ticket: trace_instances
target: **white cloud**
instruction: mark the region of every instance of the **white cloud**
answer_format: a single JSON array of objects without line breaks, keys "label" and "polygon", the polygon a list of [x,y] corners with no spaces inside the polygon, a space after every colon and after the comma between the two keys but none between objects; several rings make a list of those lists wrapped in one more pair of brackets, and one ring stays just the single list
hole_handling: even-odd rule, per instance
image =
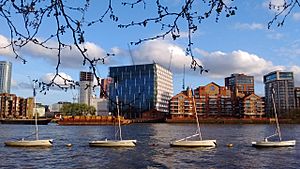
[{"label": "white cloud", "polygon": [[294,74],[294,78],[295,84],[296,87],[300,87],[300,67],[295,65],[293,66],[291,66],[289,70],[290,72],[291,70]]},{"label": "white cloud", "polygon": [[[185,51],[180,47],[162,40],[153,40],[155,41],[150,41],[146,42],[137,48],[136,50],[132,51],[132,54],[135,64],[151,63],[155,62],[158,63],[166,68],[170,68],[172,72],[176,73],[181,72],[179,73],[183,72],[183,65],[189,66],[191,62],[192,61],[190,56],[186,56]],[[198,63],[202,64],[201,63],[201,61],[197,59]]]},{"label": "white cloud", "polygon": [[249,53],[241,50],[233,51],[230,53],[226,53],[219,51],[209,53],[199,49],[194,50],[204,56],[201,59],[201,60],[205,67],[211,70],[206,75],[212,78],[223,78],[229,76],[233,73],[243,73],[254,76],[256,80],[261,81],[263,75],[272,71],[277,70],[282,70],[286,67],[282,66],[276,66],[270,61],[265,60],[265,59],[254,54]]},{"label": "white cloud", "polygon": [[270,3],[272,6],[271,10],[277,12],[279,12],[283,10],[284,9],[283,6],[284,5],[286,0],[266,0],[263,4],[264,7],[269,8]]},{"label": "white cloud", "polygon": [[263,24],[255,23],[250,23],[252,24],[246,23],[236,23],[235,25],[235,29],[239,29],[252,30],[262,30],[264,29],[264,25]]},{"label": "white cloud", "polygon": [[13,79],[11,81],[11,88],[15,89],[19,89],[17,88],[19,87],[17,81]]},{"label": "white cloud", "polygon": [[279,54],[280,55],[288,58],[289,59],[295,59],[296,57],[296,61],[299,61],[300,53],[300,41],[298,40],[293,42],[292,43],[287,45],[288,46],[284,46],[278,49],[277,51]]},{"label": "white cloud", "polygon": [[[24,54],[31,57],[40,59],[42,58],[48,61],[53,65],[57,65],[57,50],[54,50],[46,49],[40,46],[30,43],[29,44],[23,47],[21,51]],[[83,62],[83,58],[76,46],[72,45],[72,47],[71,48],[67,47],[61,50],[61,65],[62,67],[75,68],[81,67]],[[87,55],[90,59],[95,58],[102,58],[106,56],[106,54],[103,49],[95,44],[90,42],[87,42],[83,45],[79,45],[87,49]],[[56,44],[52,42],[48,44],[50,45],[48,46],[55,47]]]},{"label": "white cloud", "polygon": [[300,12],[296,13],[294,13],[293,16],[292,16],[294,20],[299,21],[300,21]]},{"label": "white cloud", "polygon": [[[20,55],[21,56],[27,60],[30,61],[30,59],[26,58],[27,57],[31,57],[34,59],[36,58],[45,60],[49,63],[53,65],[57,65],[58,60],[57,56],[58,54],[58,50],[54,49],[47,49],[41,46],[29,42],[29,43],[20,49],[17,49],[17,51]],[[72,48],[66,47],[61,50],[61,67],[73,68],[77,68],[82,67],[83,59],[83,58],[81,54],[74,44],[70,47]],[[87,54],[88,58],[92,59],[95,58],[101,58],[106,57],[106,52],[99,46],[95,44],[90,42],[86,42],[85,44],[79,46],[82,47],[83,49],[83,47],[87,49]],[[2,49],[0,48],[0,55],[9,57],[14,56],[13,51],[12,53],[11,47],[9,47]],[[9,42],[7,38],[1,35],[0,36],[0,46],[5,46],[10,43]],[[57,48],[57,43],[53,41],[51,41],[46,44],[48,47]],[[25,58],[24,55],[26,56]]]},{"label": "white cloud", "polygon": [[[73,80],[71,76],[66,74],[67,73],[61,72],[58,74],[61,76],[57,76],[54,81],[54,83],[61,85],[63,87],[68,87],[69,82],[68,82],[63,79]],[[54,77],[56,75],[53,73],[48,73],[38,79],[42,82],[49,83],[50,83]]]},{"label": "white cloud", "polygon": [[268,34],[267,37],[270,39],[279,40],[283,38],[285,36],[283,34],[279,33],[270,33],[272,34]]},{"label": "white cloud", "polygon": [[[4,36],[0,34],[0,55],[5,56],[12,57],[13,55],[13,54],[12,50],[10,46],[6,47],[6,46],[10,44],[9,40]],[[5,47],[7,48],[4,48]]]}]

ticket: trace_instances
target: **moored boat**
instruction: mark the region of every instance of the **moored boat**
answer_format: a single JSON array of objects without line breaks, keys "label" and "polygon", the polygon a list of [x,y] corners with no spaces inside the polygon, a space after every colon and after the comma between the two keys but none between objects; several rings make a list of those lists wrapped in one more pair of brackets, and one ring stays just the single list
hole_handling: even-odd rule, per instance
[{"label": "moored boat", "polygon": [[26,140],[23,138],[20,140],[7,141],[3,143],[7,146],[18,147],[51,147],[53,143],[53,139],[46,139],[40,140],[39,138],[38,121],[37,117],[38,115],[36,108],[36,100],[35,83],[33,83],[33,94],[34,100],[35,106],[34,104],[34,109],[33,109],[35,113],[34,114],[35,117],[34,122],[35,126],[35,130],[34,135],[35,133],[35,139],[30,140]]},{"label": "moored boat", "polygon": [[[206,140],[202,139],[201,129],[200,128],[199,119],[197,113],[196,107],[194,94],[192,94],[193,104],[194,111],[197,124],[197,129],[196,134],[172,142],[170,142],[170,146],[173,147],[216,147],[217,145],[216,140]],[[197,138],[198,136],[198,139],[194,140],[188,140],[192,138]],[[192,90],[191,91],[192,93]]]},{"label": "moored boat", "polygon": [[[94,147],[132,147],[136,146],[136,144],[137,140],[123,140],[122,137],[121,121],[120,110],[119,106],[118,93],[116,96],[116,101],[117,113],[118,129],[115,133],[115,140],[106,140],[108,139],[102,140],[90,141],[89,144],[89,146]],[[115,82],[115,88],[117,89],[116,84]],[[117,94],[117,90],[116,91]]]},{"label": "moored boat", "polygon": [[[35,125],[35,119],[2,119],[1,121],[0,119],[1,124],[13,124],[28,125]],[[44,119],[37,119],[37,124],[40,125],[48,125],[49,121],[50,123],[52,119],[42,118]]]},{"label": "moored boat", "polygon": [[[276,129],[274,134],[267,137],[264,140],[260,141],[256,141],[252,142],[252,146],[255,147],[286,147],[295,146],[296,144],[296,140],[286,140],[284,141],[282,140],[281,131],[280,127],[277,113],[276,108],[275,102],[274,99],[275,90],[273,88],[271,98],[272,96],[273,107],[275,119],[276,125]],[[275,137],[278,136],[278,140],[272,141],[270,141],[267,139]]]},{"label": "moored boat", "polygon": [[257,147],[286,147],[295,146],[296,144],[296,140],[280,141],[272,141],[264,140],[266,141],[262,141],[252,142],[252,146]]},{"label": "moored boat", "polygon": [[138,141],[135,140],[104,140],[100,141],[93,141],[89,142],[89,146],[94,147],[132,147],[136,146],[136,142]]},{"label": "moored boat", "polygon": [[180,141],[175,141],[170,143],[170,146],[175,147],[213,147],[217,146],[216,140],[178,140]]},{"label": "moored boat", "polygon": [[12,141],[8,141],[4,143],[6,146],[17,147],[51,147],[53,145],[53,141],[52,139],[40,140],[25,140],[21,139],[23,140]]}]

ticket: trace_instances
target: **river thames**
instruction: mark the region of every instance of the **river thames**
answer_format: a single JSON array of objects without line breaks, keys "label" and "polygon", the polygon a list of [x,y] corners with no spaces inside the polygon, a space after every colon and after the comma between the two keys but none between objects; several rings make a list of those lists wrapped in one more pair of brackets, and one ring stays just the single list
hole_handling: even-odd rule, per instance
[{"label": "river thames", "polygon": [[[300,168],[300,142],[298,142],[300,137],[300,125],[281,125],[282,134],[284,139],[296,139],[297,143],[295,147],[281,148],[270,148],[258,149],[251,146],[251,141],[257,141],[273,133],[275,129],[275,125],[240,125],[206,124],[201,125],[202,134],[205,139],[217,139],[218,146],[215,148],[173,148],[169,146],[169,142],[178,139],[194,134],[196,130],[196,124],[176,124],[159,123],[155,124],[133,124],[122,127],[123,135],[123,139],[137,139],[137,146],[132,148],[111,148],[89,147],[88,142],[92,140],[100,140],[106,138],[114,138],[115,126],[61,126],[54,124],[39,126],[40,132],[40,139],[45,139],[49,138],[54,139],[54,146],[50,148],[23,148],[5,147],[4,142],[12,139],[25,137],[31,134],[34,130],[34,125],[0,125],[0,168],[5,168],[9,169],[18,168],[70,168],[74,169],[89,168],[110,168],[114,169],[145,168],[200,168],[221,169],[240,168],[244,169],[257,168]],[[227,144],[233,144],[233,147],[227,147]],[[72,144],[72,147],[67,147],[66,144]]]}]

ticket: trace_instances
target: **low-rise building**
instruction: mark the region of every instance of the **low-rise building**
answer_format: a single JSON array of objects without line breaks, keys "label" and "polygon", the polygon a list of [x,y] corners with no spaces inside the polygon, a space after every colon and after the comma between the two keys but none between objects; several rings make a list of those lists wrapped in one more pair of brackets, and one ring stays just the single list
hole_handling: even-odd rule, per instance
[{"label": "low-rise building", "polygon": [[227,88],[223,86],[220,86],[213,82],[212,82],[204,86],[199,86],[199,87],[195,89],[195,95],[196,109],[198,114],[205,116],[233,116],[235,115],[233,109],[233,101],[231,95],[231,91]]},{"label": "low-rise building", "polygon": [[188,118],[195,115],[195,109],[199,116],[207,117],[212,116],[234,116],[232,101],[231,96],[231,91],[225,87],[220,86],[213,82],[212,82],[205,86],[200,86],[194,90],[194,98],[193,100],[192,90],[188,89],[174,96],[170,101],[170,113],[171,117],[183,117]]},{"label": "low-rise building", "polygon": [[192,91],[189,87],[187,90],[183,91],[176,95],[171,98],[170,103],[170,112],[171,118],[184,118],[190,117],[194,118],[194,113],[195,113],[193,100],[192,95]]},{"label": "low-rise building", "polygon": [[262,98],[254,94],[251,94],[244,97],[239,100],[240,110],[239,114],[243,117],[257,118],[258,117],[260,118],[265,115],[264,108],[264,102]]},{"label": "low-rise building", "polygon": [[31,97],[30,97],[26,99],[19,97],[14,94],[5,93],[1,93],[0,96],[0,118],[32,118],[33,116],[34,99]]}]

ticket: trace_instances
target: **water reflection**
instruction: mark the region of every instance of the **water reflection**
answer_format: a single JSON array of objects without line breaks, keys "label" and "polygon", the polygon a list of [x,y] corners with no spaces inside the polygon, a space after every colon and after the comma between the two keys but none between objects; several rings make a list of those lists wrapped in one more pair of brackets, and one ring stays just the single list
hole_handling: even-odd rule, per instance
[{"label": "water reflection", "polygon": [[[55,125],[41,126],[40,130],[41,138],[50,138],[54,139],[54,146],[46,149],[36,149],[5,147],[3,143],[15,136],[20,136],[27,135],[30,130],[30,126],[6,125],[0,125],[0,157],[0,168],[103,168],[227,168],[297,168],[300,164],[297,159],[300,155],[299,146],[288,148],[264,149],[258,149],[251,147],[251,141],[259,140],[274,131],[273,125],[223,125],[203,124],[201,127],[204,139],[216,139],[218,144],[216,148],[182,148],[169,146],[170,141],[182,138],[195,132],[196,128],[194,124],[132,124],[134,125],[122,126],[123,139],[137,139],[137,146],[129,148],[98,148],[89,147],[88,142],[92,140],[106,138],[114,138],[114,126],[59,126]],[[288,139],[291,138],[296,139],[300,137],[300,125],[282,125],[283,136]],[[233,144],[233,147],[226,147],[229,143]],[[67,147],[68,142],[72,144],[72,147]]]}]

